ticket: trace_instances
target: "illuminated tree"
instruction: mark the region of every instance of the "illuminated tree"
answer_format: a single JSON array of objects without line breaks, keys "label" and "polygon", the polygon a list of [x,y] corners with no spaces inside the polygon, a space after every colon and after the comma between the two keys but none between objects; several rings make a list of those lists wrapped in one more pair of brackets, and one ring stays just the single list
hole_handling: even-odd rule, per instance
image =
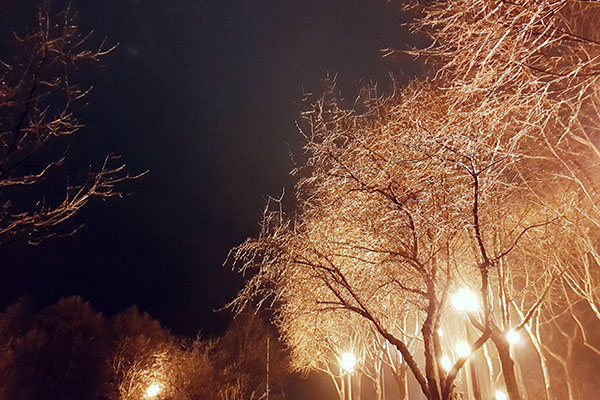
[{"label": "illuminated tree", "polygon": [[110,376],[108,387],[109,397],[122,400],[143,398],[148,388],[154,384],[158,386],[162,392],[171,393],[173,389],[172,381],[173,377],[170,370],[172,363],[177,357],[178,346],[170,333],[146,313],[140,313],[136,307],[133,307],[115,316],[111,322],[111,329],[114,336],[112,340],[113,344],[111,353],[107,357],[107,365]]},{"label": "illuminated tree", "polygon": [[[567,313],[585,341],[587,328],[576,305],[583,299],[597,315],[598,277],[598,154],[600,43],[595,27],[600,15],[599,3],[568,0],[511,2],[447,0],[417,4],[417,28],[430,34],[433,46],[412,53],[433,63],[433,76],[388,98],[373,97],[367,89],[351,110],[343,110],[329,93],[302,116],[309,121],[304,132],[308,157],[297,191],[299,212],[288,217],[278,209],[266,211],[260,238],[248,241],[233,252],[242,268],[261,267],[237,300],[241,304],[254,296],[271,297],[284,313],[289,305],[308,307],[307,313],[353,312],[368,321],[383,338],[396,347],[429,399],[450,398],[455,377],[466,359],[460,357],[447,373],[438,363],[444,349],[434,332],[453,317],[446,305],[449,294],[462,285],[478,292],[479,307],[462,314],[479,335],[471,349],[484,346],[490,371],[501,371],[510,400],[522,398],[507,333],[526,331],[539,356],[546,387],[546,397],[551,397],[546,352],[553,352],[543,329],[565,336],[558,317]],[[419,310],[418,323],[425,361],[421,365],[406,344],[407,335],[392,326],[407,310]],[[498,357],[499,367],[488,357]]]},{"label": "illuminated tree", "polygon": [[[38,9],[35,27],[29,33],[22,36],[15,34],[15,55],[11,60],[3,56],[0,65],[0,245],[20,240],[35,242],[52,235],[71,232],[74,228],[59,229],[93,198],[107,198],[120,195],[114,185],[131,178],[124,173],[124,165],[115,164],[115,157],[108,156],[97,171],[88,171],[80,183],[74,183],[64,178],[69,138],[85,127],[75,114],[76,106],[84,102],[90,89],[76,85],[77,69],[96,62],[111,50],[100,45],[96,50],[88,47],[89,37],[81,34],[73,20],[70,8],[55,15],[45,2]],[[65,189],[57,191],[60,186]]]},{"label": "illuminated tree", "polygon": [[[307,174],[299,181],[297,196],[300,210],[294,217],[287,217],[277,210],[265,214],[261,236],[246,242],[233,253],[244,269],[260,265],[259,270],[238,298],[240,304],[255,296],[272,295],[274,302],[282,307],[307,301],[313,313],[352,312],[368,321],[378,333],[398,350],[426,396],[431,399],[452,398],[454,379],[467,358],[459,358],[449,373],[440,366],[442,347],[437,333],[449,293],[463,285],[480,290],[481,313],[469,319],[480,331],[480,337],[471,345],[474,351],[491,338],[497,347],[507,388],[512,399],[520,398],[509,348],[503,335],[512,327],[507,318],[498,319],[491,299],[501,296],[503,273],[517,268],[524,269],[518,255],[526,242],[528,250],[540,255],[555,247],[555,241],[565,229],[567,208],[560,211],[541,203],[522,177],[535,174],[523,159],[529,145],[526,124],[513,124],[515,108],[483,107],[479,93],[459,97],[451,90],[438,88],[443,82],[433,80],[415,84],[389,98],[376,98],[366,91],[360,95],[364,102],[351,110],[340,109],[331,92],[303,115],[310,127],[304,131],[309,159],[306,165]],[[528,307],[523,319],[514,322],[518,327],[530,319],[560,272],[558,264],[549,261],[543,268],[529,269],[532,287],[521,294]],[[425,366],[420,365],[408,345],[409,336],[396,325],[410,309],[420,312],[417,319]]]},{"label": "illuminated tree", "polygon": [[[480,0],[474,1],[449,1],[433,2],[420,10],[422,18],[419,28],[430,33],[434,44],[429,50],[414,53],[435,60],[438,76],[452,80],[454,90],[467,96],[474,92],[483,95],[482,108],[500,108],[512,111],[515,126],[528,127],[531,144],[527,157],[538,166],[537,174],[524,177],[539,197],[539,201],[559,210],[563,203],[570,203],[577,213],[569,215],[570,231],[563,245],[562,254],[551,254],[554,264],[565,264],[558,287],[554,288],[531,325],[524,325],[540,356],[546,382],[546,398],[552,397],[546,357],[558,359],[562,366],[567,366],[560,347],[573,348],[572,341],[550,341],[554,337],[563,337],[574,328],[580,343],[594,354],[598,352],[585,338],[591,335],[585,332],[594,326],[586,315],[592,312],[598,317],[598,297],[599,289],[598,270],[599,205],[598,135],[599,123],[600,36],[596,28],[600,15],[600,3],[570,0],[509,2]],[[513,301],[511,310],[522,315],[527,309]],[[576,374],[567,374],[568,388],[581,387],[571,380]],[[559,396],[573,398],[573,389]],[[548,195],[548,187],[557,192],[553,197]],[[587,302],[589,308],[581,307],[580,300]],[[549,254],[533,254],[538,259]]]},{"label": "illuminated tree", "polygon": [[[396,351],[391,351],[387,343],[368,323],[364,318],[350,311],[343,312],[335,307],[327,308],[326,303],[326,292],[316,286],[318,281],[301,278],[290,282],[290,291],[298,290],[299,285],[294,289],[295,284],[302,285],[302,296],[288,296],[278,310],[277,324],[284,339],[291,351],[291,369],[304,374],[315,370],[325,373],[332,381],[340,399],[344,399],[348,390],[347,383],[347,374],[366,376],[374,382],[376,393],[382,395],[381,376],[384,366],[388,366],[397,382],[400,394],[405,393],[405,379],[406,365]],[[392,323],[396,332],[408,332],[410,323],[414,331],[414,314],[407,313]],[[341,362],[343,355],[350,353],[358,360],[355,371],[345,371]],[[409,347],[414,347],[416,343],[414,339],[408,339]],[[355,377],[356,381],[361,377]]]},{"label": "illuminated tree", "polygon": [[114,316],[111,322],[111,351],[105,356],[109,379],[107,380],[105,394],[108,399],[122,400],[146,398],[149,392],[156,389],[158,398],[174,398],[183,400],[200,398],[210,400],[218,400],[216,383],[219,372],[215,368],[210,354],[214,349],[214,341],[197,338],[193,340],[177,338],[146,313],[140,313],[136,307],[132,307],[127,310]]}]

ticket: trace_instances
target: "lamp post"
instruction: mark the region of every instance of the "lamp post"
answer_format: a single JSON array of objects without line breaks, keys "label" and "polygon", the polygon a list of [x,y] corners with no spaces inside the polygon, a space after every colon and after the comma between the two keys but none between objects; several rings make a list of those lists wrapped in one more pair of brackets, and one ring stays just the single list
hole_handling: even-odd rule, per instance
[{"label": "lamp post", "polygon": [[356,357],[352,353],[348,352],[341,353],[340,364],[341,368],[347,373],[348,381],[348,400],[352,400],[352,381],[351,379],[357,363]]},{"label": "lamp post", "polygon": [[[474,293],[467,289],[463,288],[458,291],[453,295],[451,300],[453,305],[456,310],[464,312],[466,314],[477,311],[480,309],[478,298]],[[481,400],[482,398],[481,389],[473,360],[470,361],[468,366],[472,393],[475,400]],[[468,343],[462,342],[457,345],[456,351],[459,357],[470,357],[472,350]],[[471,341],[472,337],[468,321],[466,319],[464,323],[467,340]],[[469,375],[465,374],[465,378]]]},{"label": "lamp post", "polygon": [[517,346],[521,340],[521,335],[516,329],[510,329],[506,332],[505,337],[510,347],[510,355],[511,359],[513,359],[517,382],[521,390],[525,390],[525,386],[523,381],[521,367],[520,369],[520,364],[514,352],[516,344]]}]

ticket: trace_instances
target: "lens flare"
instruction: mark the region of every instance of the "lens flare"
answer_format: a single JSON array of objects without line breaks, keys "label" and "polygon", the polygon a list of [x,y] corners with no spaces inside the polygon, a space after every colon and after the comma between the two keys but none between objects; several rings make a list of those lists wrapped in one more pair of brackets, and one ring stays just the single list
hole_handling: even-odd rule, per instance
[{"label": "lens flare", "polygon": [[356,366],[356,362],[357,362],[356,358],[353,354],[349,352],[344,352],[341,356],[340,362],[342,367],[346,372],[350,373],[354,372],[354,370]]}]

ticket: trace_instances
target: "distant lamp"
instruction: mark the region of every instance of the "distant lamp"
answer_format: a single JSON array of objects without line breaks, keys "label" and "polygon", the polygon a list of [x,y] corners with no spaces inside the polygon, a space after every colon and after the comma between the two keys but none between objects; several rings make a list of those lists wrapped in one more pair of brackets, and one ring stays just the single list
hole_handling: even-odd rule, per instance
[{"label": "distant lamp", "polygon": [[503,392],[499,390],[498,389],[495,393],[495,400],[506,400],[508,399],[507,395]]},{"label": "distant lamp", "polygon": [[520,334],[516,331],[512,329],[506,333],[506,337],[507,341],[511,344],[515,344],[519,342],[520,340]]},{"label": "distant lamp", "polygon": [[456,351],[457,355],[461,358],[465,358],[469,356],[471,353],[471,347],[468,343],[464,342],[458,342],[456,346]]},{"label": "distant lamp", "polygon": [[476,311],[479,307],[478,299],[476,295],[471,291],[465,288],[461,289],[453,295],[451,300],[454,308],[460,311]]},{"label": "distant lamp", "polygon": [[342,353],[340,360],[341,367],[347,372],[349,373],[353,373],[355,369],[357,362],[356,358],[353,354],[349,352],[344,352],[346,353]]},{"label": "distant lamp", "polygon": [[449,357],[445,356],[443,356],[440,360],[441,365],[443,369],[447,372],[452,368],[452,363]]},{"label": "distant lamp", "polygon": [[160,391],[160,386],[157,384],[152,384],[147,388],[146,392],[148,396],[148,397],[152,398],[158,395]]},{"label": "distant lamp", "polygon": [[441,336],[439,337],[443,336],[443,331],[440,327],[437,331],[438,336]]}]

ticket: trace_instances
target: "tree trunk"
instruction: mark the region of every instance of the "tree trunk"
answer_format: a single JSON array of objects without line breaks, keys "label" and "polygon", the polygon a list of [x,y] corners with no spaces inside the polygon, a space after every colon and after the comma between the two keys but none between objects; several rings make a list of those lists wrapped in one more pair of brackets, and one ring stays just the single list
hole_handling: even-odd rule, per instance
[{"label": "tree trunk", "polygon": [[441,383],[439,379],[438,368],[438,354],[436,354],[436,349],[434,337],[438,333],[434,331],[434,322],[439,311],[436,296],[436,288],[432,281],[427,283],[427,294],[428,300],[427,315],[421,329],[424,347],[425,365],[425,374],[429,391],[429,400],[442,400]]},{"label": "tree trunk", "polygon": [[[476,353],[472,353],[470,359],[465,367],[467,367],[470,375],[472,391],[474,400],[483,400],[483,397],[481,393],[481,389],[475,365],[477,358]],[[471,330],[471,328],[467,320],[465,320],[465,335],[469,343],[474,343],[475,339]]]},{"label": "tree trunk", "polygon": [[383,363],[379,360],[376,365],[375,387],[376,395],[377,400],[384,400],[383,395],[384,388],[383,373],[384,375],[383,367]]},{"label": "tree trunk", "polygon": [[397,371],[393,375],[397,385],[399,395],[398,396],[398,400],[407,400],[408,391],[407,384],[407,366],[403,361]]},{"label": "tree trunk", "polygon": [[475,367],[473,363],[474,359],[469,362],[469,363],[468,367],[471,379],[472,388],[474,400],[483,400],[480,386],[479,381]]},{"label": "tree trunk", "polygon": [[526,324],[525,326],[525,330],[529,336],[530,340],[531,341],[538,356],[540,361],[540,367],[542,371],[542,375],[544,380],[544,392],[545,400],[551,400],[550,372],[549,373],[546,357],[543,352],[542,347],[538,338],[541,337],[539,330],[539,325],[536,320],[537,332],[534,334],[530,326]]},{"label": "tree trunk", "polygon": [[507,393],[509,400],[522,400],[514,369],[514,362],[510,353],[510,345],[501,334],[493,333],[491,338],[497,349],[502,368],[502,372],[506,387]]}]

